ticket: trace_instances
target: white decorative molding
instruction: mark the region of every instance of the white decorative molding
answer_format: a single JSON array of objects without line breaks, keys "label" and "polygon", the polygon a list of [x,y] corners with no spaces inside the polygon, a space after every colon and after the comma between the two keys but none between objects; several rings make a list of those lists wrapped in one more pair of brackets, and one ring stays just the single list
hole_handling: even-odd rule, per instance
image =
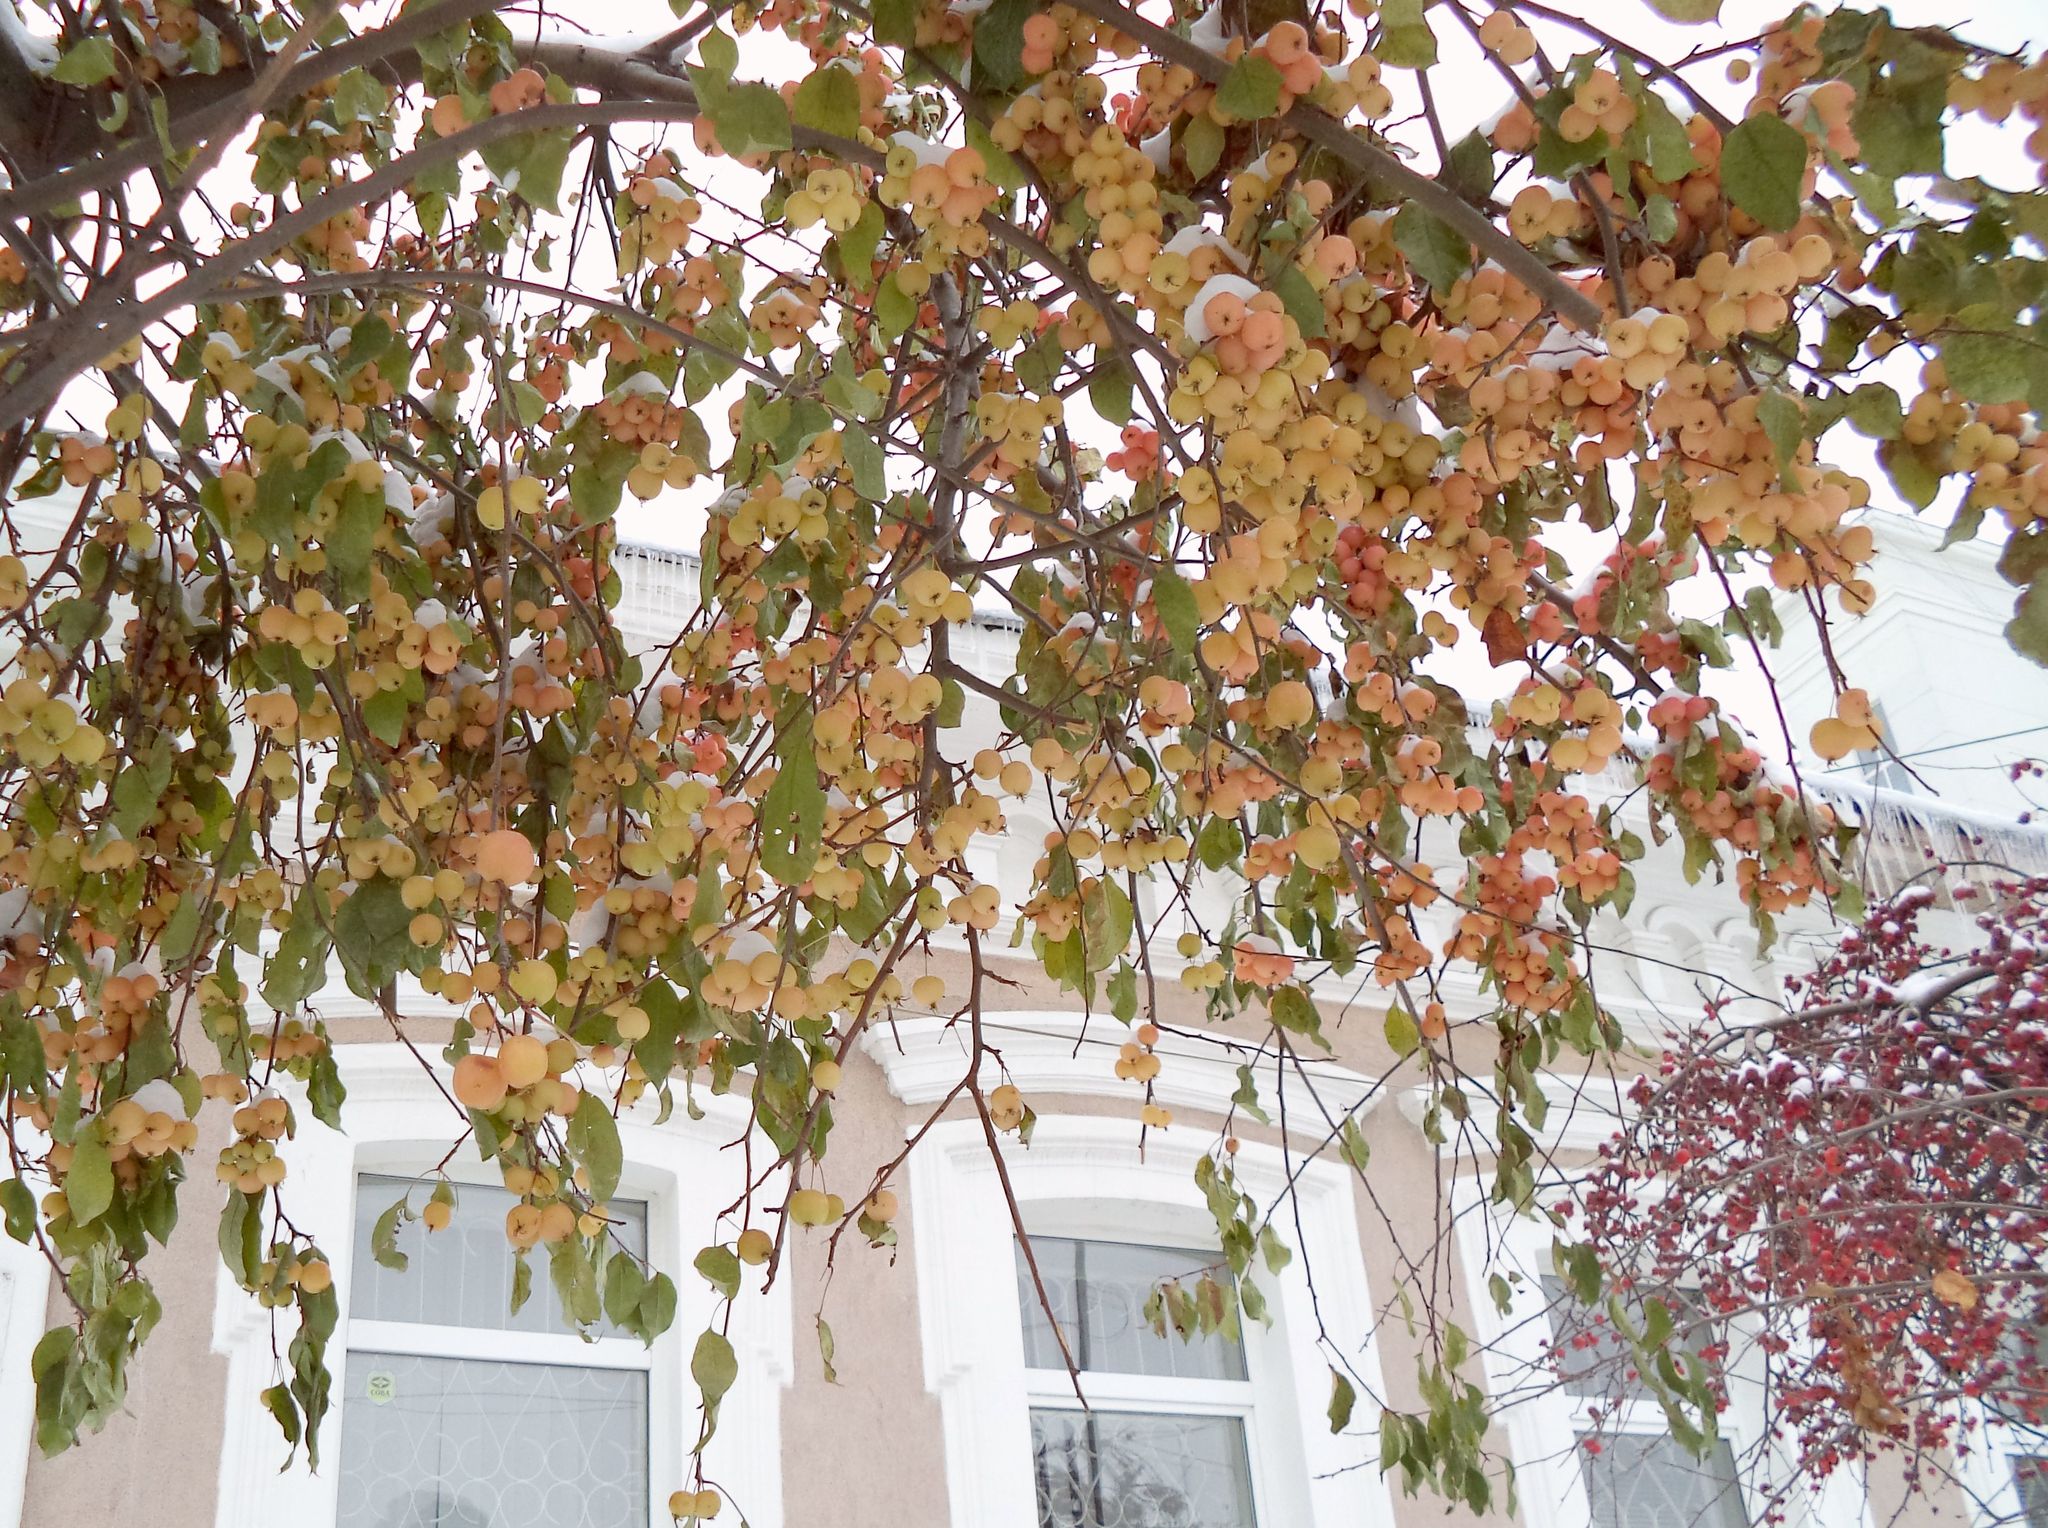
[{"label": "white decorative molding", "polygon": [[[680,1111],[658,1126],[651,1101],[621,1115],[622,1192],[648,1200],[650,1259],[675,1279],[679,1295],[676,1322],[655,1344],[650,1375],[650,1528],[667,1524],[666,1495],[682,1481],[685,1457],[696,1432],[696,1390],[687,1373],[690,1346],[714,1310],[716,1296],[688,1267],[697,1249],[712,1238],[714,1215],[742,1191],[740,1155],[723,1149],[749,1129],[748,1106],[737,1097],[699,1096],[702,1119]],[[333,1266],[344,1318],[330,1351],[330,1365],[339,1365],[345,1350],[357,1174],[366,1171],[419,1173],[440,1159],[459,1127],[448,1103],[410,1049],[396,1043],[337,1046],[335,1055],[349,1095],[343,1107],[346,1135],[314,1122],[300,1092],[293,1099],[300,1133],[283,1151],[291,1171],[283,1190],[295,1224],[315,1237]],[[269,1318],[222,1267],[218,1272],[213,1347],[230,1361],[216,1524],[224,1528],[271,1520],[317,1526],[335,1521],[344,1387],[340,1385],[320,1436],[323,1464],[317,1477],[300,1465],[281,1474],[284,1440],[256,1397],[275,1378]],[[721,1405],[721,1424],[707,1451],[707,1468],[756,1528],[783,1528],[781,1393],[794,1374],[787,1279],[767,1291],[742,1293],[728,1330],[739,1360],[739,1379]],[[449,1172],[494,1182],[467,1151]]]},{"label": "white decorative molding", "polygon": [[34,1448],[35,1388],[30,1366],[31,1354],[46,1329],[51,1270],[39,1251],[0,1235],[0,1528],[16,1528],[21,1522],[27,1472]]},{"label": "white decorative molding", "polygon": [[[1266,1205],[1279,1198],[1292,1176],[1296,1211],[1282,1217],[1297,1256],[1276,1276],[1259,1267],[1252,1275],[1268,1293],[1273,1326],[1247,1323],[1246,1360],[1258,1397],[1252,1419],[1253,1475],[1261,1522],[1280,1528],[1393,1528],[1391,1501],[1377,1471],[1370,1401],[1362,1398],[1355,1430],[1333,1437],[1326,1418],[1332,1357],[1350,1366],[1362,1396],[1379,1392],[1379,1370],[1350,1175],[1332,1162],[1287,1157],[1279,1149],[1245,1143],[1235,1161],[1241,1185]],[[911,1220],[926,1385],[941,1403],[952,1528],[1033,1528],[1037,1520],[1012,1220],[994,1162],[977,1121],[953,1121],[935,1126],[910,1158]],[[1005,1146],[1004,1163],[1027,1228],[1050,1234],[1110,1234],[1214,1245],[1215,1227],[1192,1175],[1203,1148],[1191,1139],[1155,1132],[1141,1153],[1125,1121],[1102,1117],[1041,1114],[1030,1147]]]},{"label": "white decorative molding", "polygon": [[[1240,1085],[1239,1068],[1249,1063],[1262,1108],[1272,1115],[1284,1090],[1291,1114],[1314,1122],[1306,1127],[1319,1140],[1330,1133],[1330,1121],[1353,1109],[1369,1114],[1387,1092],[1375,1079],[1331,1063],[1305,1057],[1287,1062],[1220,1031],[1211,1038],[1164,1033],[1155,1049],[1163,1064],[1153,1085],[1155,1098],[1168,1106],[1226,1114]],[[1006,1078],[1030,1097],[1047,1095],[1112,1097],[1131,1102],[1140,1096],[1139,1085],[1114,1076],[1118,1048],[1130,1038],[1130,1029],[1108,1016],[1032,1010],[985,1012],[981,1023],[988,1048],[1000,1053],[1001,1065],[984,1056],[981,1079],[989,1086]],[[892,1095],[908,1105],[931,1104],[945,1097],[964,1077],[971,1042],[968,1022],[922,1016],[884,1019],[865,1030],[860,1046],[881,1068]]]}]

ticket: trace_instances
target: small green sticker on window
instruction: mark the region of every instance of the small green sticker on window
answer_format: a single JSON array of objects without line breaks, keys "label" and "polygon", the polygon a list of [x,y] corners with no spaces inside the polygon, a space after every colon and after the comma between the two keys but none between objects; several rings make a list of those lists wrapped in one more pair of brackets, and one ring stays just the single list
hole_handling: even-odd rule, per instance
[{"label": "small green sticker on window", "polygon": [[371,1402],[381,1405],[389,1404],[395,1397],[395,1378],[390,1372],[378,1371],[368,1375],[366,1385],[366,1395]]}]

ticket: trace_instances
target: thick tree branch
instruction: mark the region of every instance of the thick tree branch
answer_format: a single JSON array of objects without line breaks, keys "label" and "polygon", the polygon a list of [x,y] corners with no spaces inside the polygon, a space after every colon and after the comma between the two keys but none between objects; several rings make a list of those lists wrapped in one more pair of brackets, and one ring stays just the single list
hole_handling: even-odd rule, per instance
[{"label": "thick tree branch", "polygon": [[[1279,119],[1287,127],[1351,165],[1393,195],[1416,203],[1470,240],[1484,257],[1494,260],[1573,326],[1587,332],[1597,331],[1603,319],[1600,307],[1448,187],[1410,168],[1391,153],[1358,137],[1351,129],[1318,108],[1298,102]],[[1152,49],[1158,56],[1188,69],[1214,85],[1229,75],[1231,65],[1181,36],[1139,16],[1112,0],[1070,0],[1074,8],[1105,22]]]}]

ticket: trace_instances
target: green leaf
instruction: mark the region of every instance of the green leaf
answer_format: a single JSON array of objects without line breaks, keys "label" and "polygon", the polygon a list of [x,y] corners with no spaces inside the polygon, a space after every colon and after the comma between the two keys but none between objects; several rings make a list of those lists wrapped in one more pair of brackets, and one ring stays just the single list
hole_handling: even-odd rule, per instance
[{"label": "green leaf", "polygon": [[1300,987],[1291,985],[1275,990],[1269,1001],[1269,1016],[1275,1026],[1283,1030],[1310,1038],[1327,1051],[1330,1047],[1323,1033],[1320,1013],[1310,995]]},{"label": "green leaf", "polygon": [[672,1325],[675,1317],[677,1296],[673,1281],[665,1274],[657,1272],[648,1280],[640,1302],[639,1321],[641,1331],[651,1338],[662,1334]]},{"label": "green leaf", "polygon": [[1770,391],[1759,398],[1757,410],[1758,419],[1773,447],[1782,473],[1792,465],[1806,430],[1805,412],[1799,400],[1781,391]]},{"label": "green leaf", "polygon": [[4,1212],[5,1229],[9,1236],[26,1246],[33,1241],[37,1218],[37,1208],[34,1194],[20,1178],[9,1177],[0,1181],[0,1212]]},{"label": "green leaf", "polygon": [[579,1328],[589,1327],[601,1317],[602,1309],[593,1258],[581,1238],[571,1237],[549,1247],[549,1268],[551,1282],[555,1287],[560,1307],[566,1319]]},{"label": "green leaf", "polygon": [[574,136],[569,129],[558,129],[517,136],[507,141],[511,155],[509,171],[517,176],[516,183],[506,174],[500,174],[501,181],[528,202],[546,211],[559,211],[561,187]]},{"label": "green leaf", "polygon": [[1644,86],[1637,94],[1639,126],[1644,146],[1645,160],[1655,180],[1668,183],[1677,181],[1697,167],[1697,160],[1684,124],[1658,93]]},{"label": "green leaf", "polygon": [[371,1242],[374,1259],[379,1265],[402,1273],[409,1267],[409,1257],[397,1247],[397,1235],[401,1220],[411,1218],[407,1198],[401,1197],[382,1212],[374,1223]]},{"label": "green leaf", "polygon": [[1451,146],[1443,171],[1443,181],[1463,199],[1478,204],[1490,196],[1496,181],[1492,146],[1484,135],[1475,131],[1467,135]]},{"label": "green leaf", "polygon": [[1132,415],[1132,395],[1133,385],[1131,373],[1119,360],[1098,364],[1091,376],[1088,387],[1089,399],[1097,414],[1108,423],[1120,426],[1129,422]]},{"label": "green leaf", "polygon": [[1107,878],[1098,878],[1084,887],[1082,895],[1082,928],[1085,937],[1088,971],[1095,972],[1105,969],[1126,951],[1134,926],[1132,905],[1123,890]]},{"label": "green leaf", "polygon": [[714,1404],[728,1392],[737,1378],[737,1362],[731,1343],[719,1332],[707,1329],[699,1336],[691,1361],[691,1373],[708,1403]]},{"label": "green leaf", "polygon": [[874,253],[884,229],[884,218],[878,203],[871,200],[865,204],[860,218],[853,227],[837,235],[836,246],[843,272],[858,287],[864,289],[872,286]]},{"label": "green leaf", "polygon": [[67,50],[50,71],[50,77],[61,83],[84,87],[96,85],[112,77],[118,69],[119,57],[109,40],[102,37],[88,37]]},{"label": "green leaf", "polygon": [[1413,1015],[1397,1004],[1388,1009],[1384,1022],[1384,1033],[1389,1046],[1397,1056],[1405,1058],[1418,1048],[1420,1041],[1419,1029]]},{"label": "green leaf", "polygon": [[1198,181],[1206,178],[1219,162],[1226,145],[1225,129],[1211,117],[1204,114],[1190,119],[1182,134],[1181,145],[1191,176]]},{"label": "green leaf", "polygon": [[817,860],[826,800],[815,760],[811,717],[806,701],[794,701],[777,733],[778,775],[762,800],[760,860],[762,867],[784,885],[796,885],[807,879]]},{"label": "green leaf", "polygon": [[1199,628],[1199,614],[1197,602],[1191,587],[1172,565],[1162,563],[1154,567],[1152,574],[1152,599],[1160,621],[1176,651],[1184,656],[1192,656],[1196,650]]},{"label": "green leaf", "polygon": [[789,111],[778,92],[765,84],[747,83],[728,87],[714,102],[706,102],[708,115],[717,133],[719,144],[727,154],[738,157],[765,152],[779,152],[793,147]]},{"label": "green leaf", "polygon": [[217,1233],[217,1243],[225,1266],[245,1288],[253,1286],[258,1276],[261,1262],[260,1239],[261,1226],[260,1213],[249,1196],[238,1191],[231,1191],[226,1196]]},{"label": "green leaf", "polygon": [[1437,43],[1424,14],[1427,0],[1384,0],[1379,12],[1381,32],[1373,51],[1382,63],[1389,66],[1419,70],[1434,66],[1438,60]]},{"label": "green leaf", "polygon": [[1766,111],[1746,118],[1729,133],[1722,148],[1721,165],[1723,188],[1731,202],[1767,228],[1789,230],[1799,218],[1809,146],[1805,135],[1772,112]]},{"label": "green leaf", "polygon": [[1653,240],[1660,243],[1666,242],[1675,237],[1678,231],[1677,210],[1675,202],[1671,198],[1660,195],[1651,195],[1646,199],[1643,211],[1643,220],[1645,229]]},{"label": "green leaf", "polygon": [[794,116],[797,123],[818,131],[852,139],[858,131],[860,119],[860,90],[852,71],[835,64],[828,64],[809,75],[798,87],[794,97]]},{"label": "green leaf", "polygon": [[1718,20],[1722,0],[1648,0],[1651,7],[1666,19],[1684,24],[1697,24]]},{"label": "green leaf", "polygon": [[1394,242],[1406,257],[1410,266],[1438,293],[1447,293],[1471,266],[1471,248],[1464,236],[1412,200],[1397,211],[1393,224]]},{"label": "green leaf", "polygon": [[288,1385],[280,1383],[266,1388],[260,1396],[266,1408],[278,1423],[289,1446],[296,1447],[301,1435],[299,1412]]},{"label": "green leaf", "polygon": [[1355,1388],[1347,1377],[1333,1368],[1331,1372],[1332,1390],[1327,1412],[1332,1434],[1340,1433],[1350,1424],[1356,1400]]},{"label": "green leaf", "polygon": [[405,906],[399,881],[380,875],[360,885],[346,897],[334,917],[334,945],[352,990],[374,1001],[383,987],[396,976],[412,947],[406,933],[413,913]]},{"label": "green leaf", "polygon": [[115,1186],[109,1154],[96,1135],[87,1130],[81,1133],[74,1143],[72,1160],[64,1179],[63,1187],[72,1220],[79,1225],[88,1225],[108,1209],[113,1199]]},{"label": "green leaf", "polygon": [[853,488],[863,499],[878,502],[888,497],[884,451],[873,435],[859,425],[847,421],[841,429],[841,452],[851,472]]},{"label": "green leaf", "polygon": [[2015,334],[1974,332],[1949,335],[1941,343],[1941,356],[1950,386],[1964,397],[1979,404],[2002,404],[2026,401],[2035,369],[2048,359],[2039,346]]},{"label": "green leaf", "polygon": [[590,1194],[596,1202],[607,1202],[617,1190],[623,1163],[621,1141],[616,1121],[600,1096],[591,1090],[581,1095],[567,1132],[567,1143],[571,1152],[588,1173]]},{"label": "green leaf", "polygon": [[731,1248],[713,1245],[700,1251],[693,1263],[694,1269],[728,1301],[737,1297],[742,1277],[742,1267],[736,1254]]},{"label": "green leaf", "polygon": [[1894,487],[1905,500],[1919,510],[1930,506],[1940,491],[1941,475],[1905,440],[1893,440],[1880,445],[1878,455]]},{"label": "green leaf", "polygon": [[1896,392],[1885,384],[1873,382],[1858,386],[1850,399],[1847,416],[1854,428],[1868,438],[1883,440],[1898,439],[1902,432],[1903,418],[1900,401]]},{"label": "green leaf", "polygon": [[917,318],[917,302],[893,279],[885,278],[879,281],[873,305],[873,311],[876,322],[885,337],[892,339],[904,333]]},{"label": "green leaf", "polygon": [[822,1376],[827,1384],[837,1384],[837,1375],[835,1366],[836,1350],[836,1340],[831,1328],[821,1314],[816,1319],[816,1324]]},{"label": "green leaf", "polygon": [[691,68],[692,78],[700,93],[708,99],[729,82],[738,62],[739,55],[736,40],[715,26],[699,42],[700,65]]},{"label": "green leaf", "polygon": [[1035,0],[996,0],[973,24],[973,83],[977,89],[991,87],[1001,90],[1017,85],[1024,78],[1022,33],[1025,22],[1040,9]]},{"label": "green leaf", "polygon": [[2007,638],[2015,650],[2039,664],[2048,666],[2048,578],[2043,578],[2029,586],[2016,603],[2014,617],[2005,628]]},{"label": "green leaf", "polygon": [[[915,43],[916,20],[921,0],[877,0],[871,9],[873,37],[879,43],[903,47],[911,46]],[[1021,50],[1021,27],[1019,42]]]},{"label": "green leaf", "polygon": [[1942,126],[1950,67],[1946,59],[1915,41],[1911,49],[1892,61],[1858,95],[1852,120],[1861,162],[1874,176],[1889,182],[1903,176],[1944,174],[1945,144]]},{"label": "green leaf", "polygon": [[640,1300],[645,1288],[645,1275],[636,1260],[627,1252],[615,1250],[606,1263],[603,1285],[603,1305],[605,1316],[612,1325],[621,1329],[628,1329],[637,1318]]},{"label": "green leaf", "polygon": [[1326,333],[1326,319],[1323,301],[1301,269],[1290,262],[1283,265],[1271,283],[1273,291],[1281,298],[1286,311],[1295,321],[1305,338],[1320,338]]},{"label": "green leaf", "polygon": [[1280,1237],[1269,1222],[1260,1228],[1259,1239],[1260,1251],[1268,1271],[1277,1274],[1292,1261],[1293,1252]]},{"label": "green leaf", "polygon": [[1249,53],[1240,58],[1217,88],[1213,104],[1215,109],[1238,121],[1260,120],[1277,114],[1282,80],[1278,69],[1262,55]]}]

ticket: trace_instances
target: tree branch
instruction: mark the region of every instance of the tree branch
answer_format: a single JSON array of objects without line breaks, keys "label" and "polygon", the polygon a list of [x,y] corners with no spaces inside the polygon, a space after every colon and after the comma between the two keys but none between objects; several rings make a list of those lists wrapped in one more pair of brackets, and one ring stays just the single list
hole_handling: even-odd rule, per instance
[{"label": "tree branch", "polygon": [[[1358,137],[1350,128],[1318,108],[1299,102],[1280,118],[1281,123],[1340,158],[1397,196],[1414,202],[1456,230],[1520,281],[1575,328],[1597,332],[1603,317],[1600,307],[1448,187],[1410,168],[1391,153]],[[1161,57],[1186,68],[1213,85],[1229,75],[1231,65],[1179,35],[1137,15],[1113,0],[1069,0],[1075,9],[1103,21],[1152,48]]]}]

